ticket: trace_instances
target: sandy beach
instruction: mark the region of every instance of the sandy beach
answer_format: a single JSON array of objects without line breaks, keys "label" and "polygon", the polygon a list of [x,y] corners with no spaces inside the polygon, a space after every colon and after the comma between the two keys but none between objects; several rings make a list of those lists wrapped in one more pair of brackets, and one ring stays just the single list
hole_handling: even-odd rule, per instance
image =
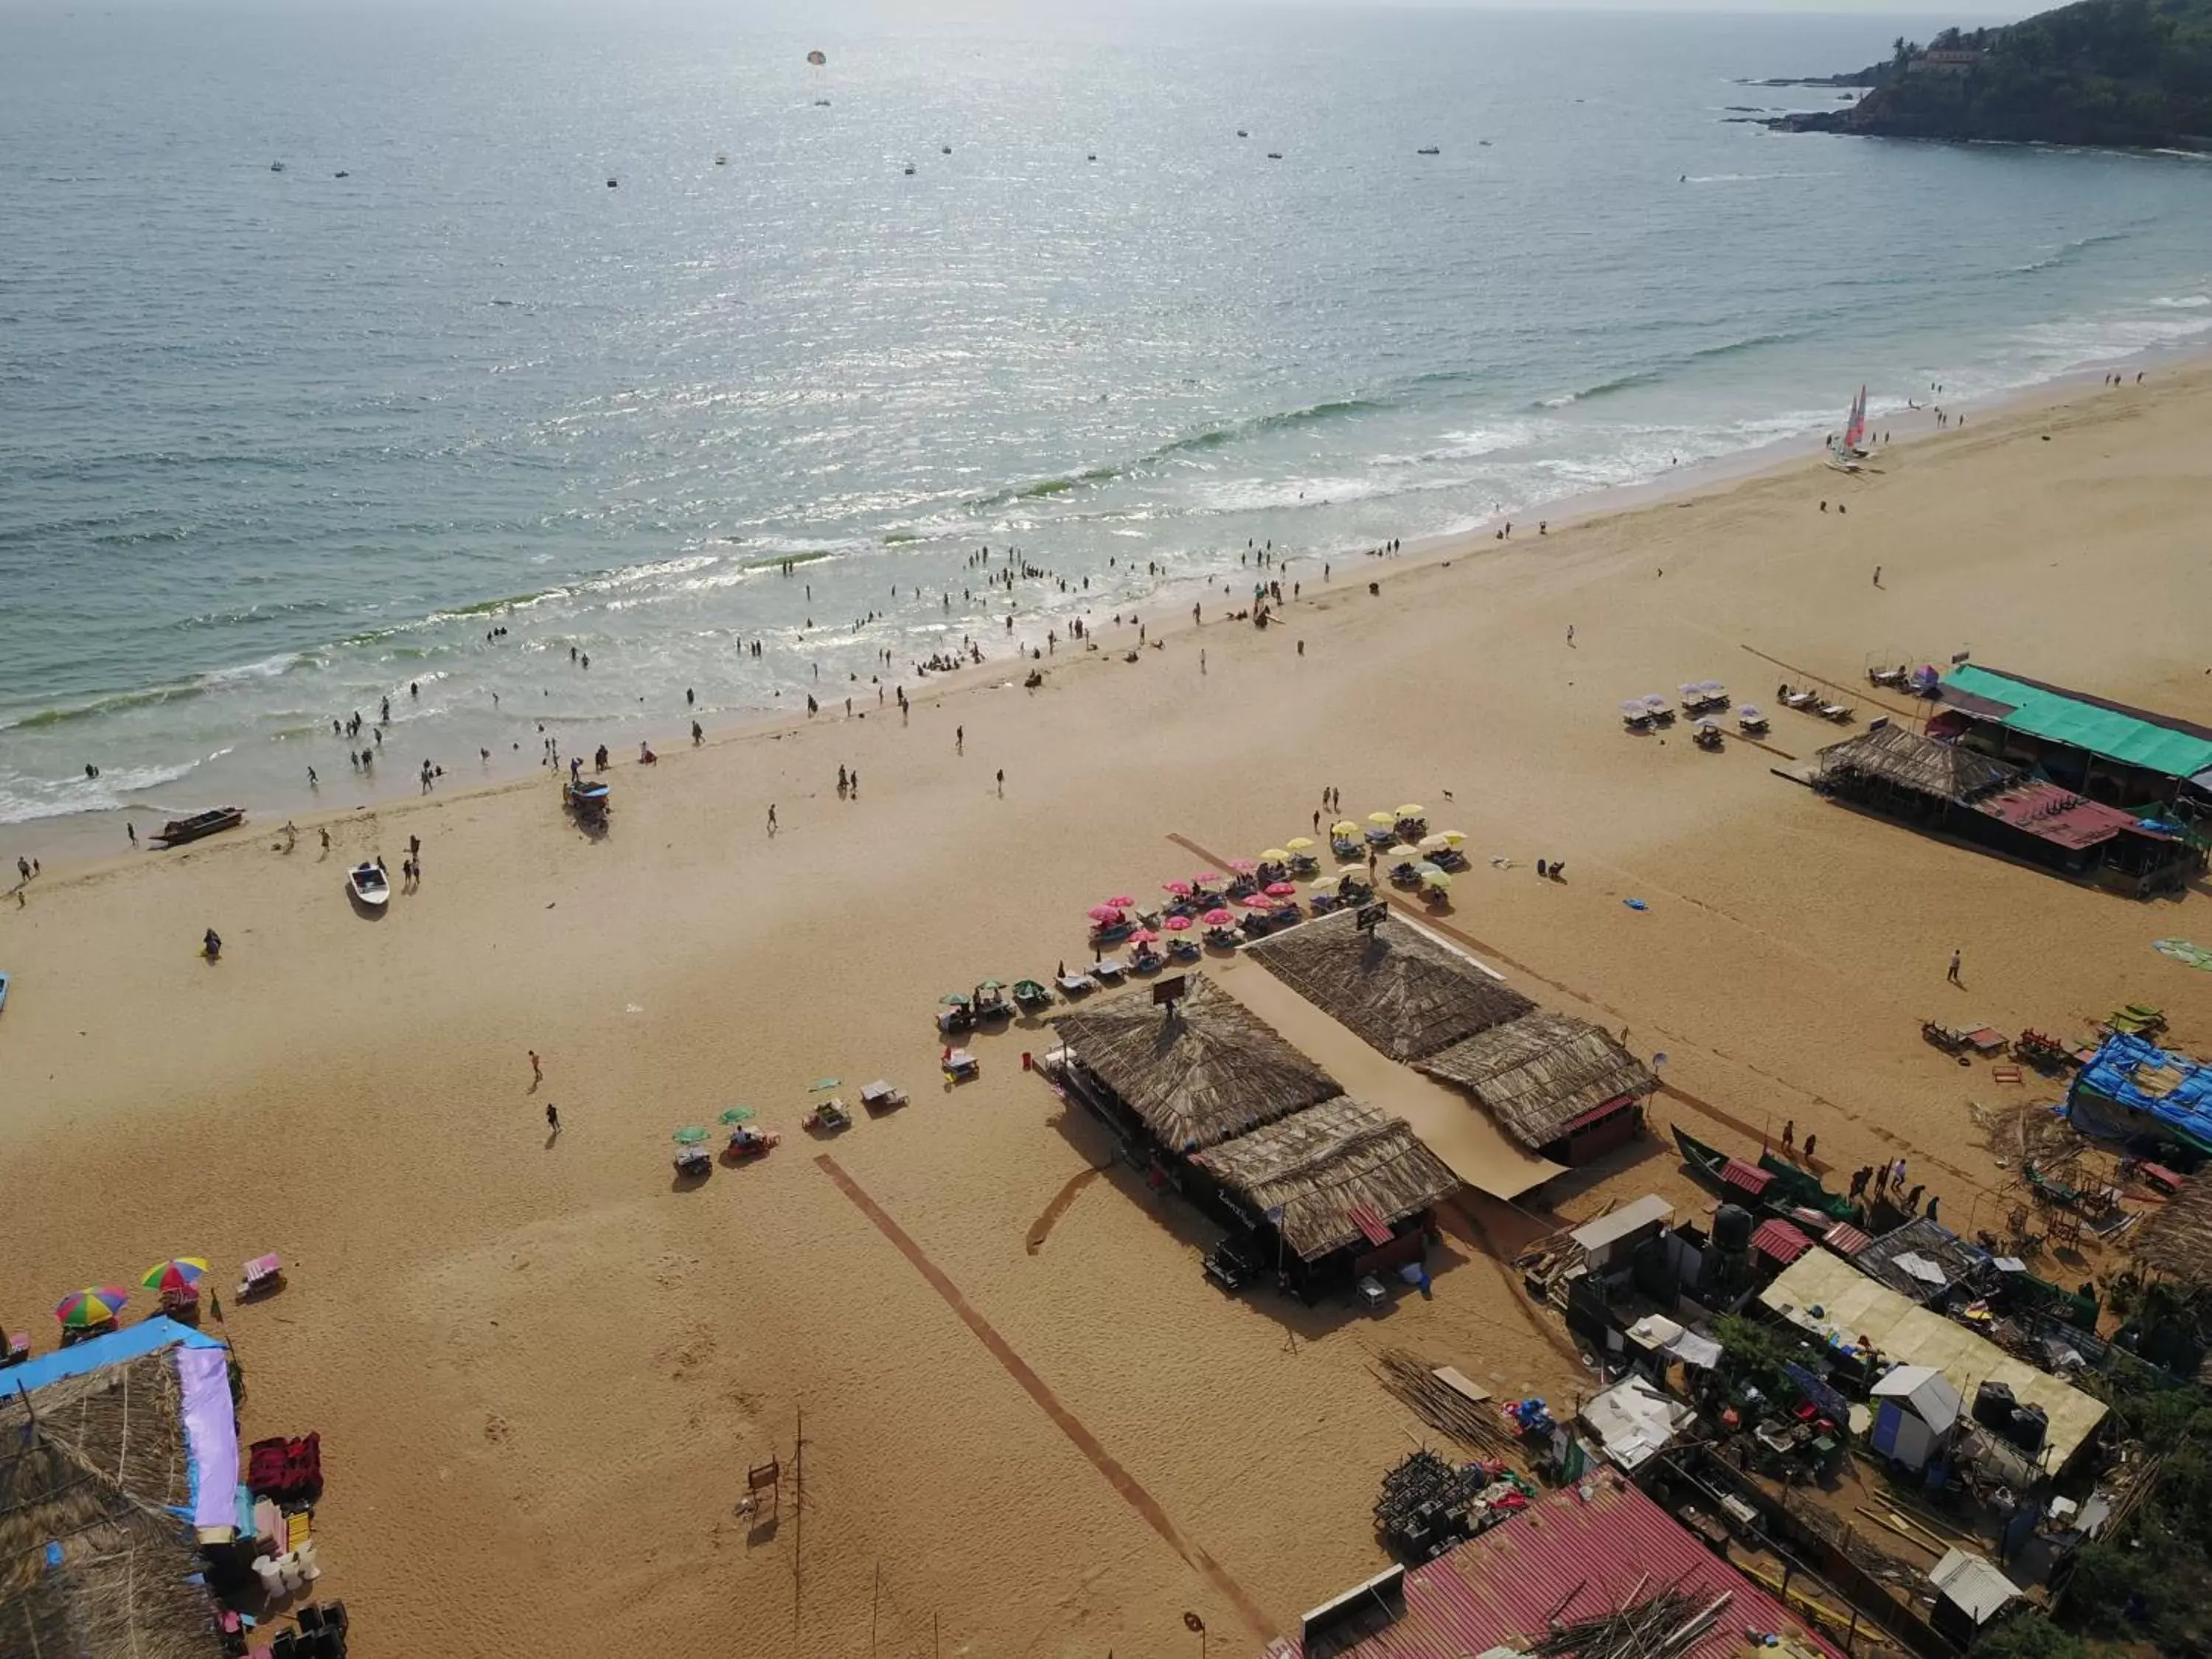
[{"label": "sandy beach", "polygon": [[[1339,561],[1269,628],[1147,616],[1153,650],[1098,618],[1097,653],[1057,652],[1034,692],[1010,662],[908,688],[915,706],[729,735],[691,750],[678,689],[650,770],[618,747],[611,830],[588,840],[561,813],[552,777],[309,819],[288,854],[267,823],[180,852],[46,871],[0,911],[0,1155],[13,1178],[0,1240],[0,1320],[51,1345],[52,1299],[170,1254],[285,1254],[289,1286],[228,1320],[246,1374],[248,1435],[320,1431],[330,1486],[316,1534],[367,1651],[607,1655],[1184,1653],[1188,1609],[1239,1652],[1382,1565],[1369,1514],[1378,1478],[1423,1432],[1370,1370],[1378,1348],[1407,1346],[1507,1394],[1572,1398],[1583,1378],[1560,1328],[1530,1310],[1500,1251],[1604,1202],[1656,1189],[1694,1213],[1709,1202],[1656,1133],[1547,1187],[1546,1209],[1471,1201],[1449,1221],[1432,1299],[1401,1298],[1386,1318],[1217,1293],[1198,1271],[1211,1226],[1144,1185],[1019,1062],[1052,1038],[1030,1021],[976,1041],[981,1080],[944,1090],[930,1019],[941,993],[1080,957],[1085,907],[1307,832],[1326,786],[1356,815],[1410,799],[1470,840],[1444,925],[1522,991],[1668,1057],[1654,1115],[1733,1147],[1789,1120],[1839,1170],[1903,1152],[1958,1227],[1996,1173],[1968,1113],[1969,1074],[1920,1041],[1923,1018],[2070,1031],[2125,1000],[2161,1002],[2181,1048],[2212,1047],[2212,981],[2150,950],[2158,937],[2212,938],[2205,897],[2136,904],[1844,810],[1773,774],[1844,733],[1773,703],[1778,681],[1840,686],[1864,720],[1914,705],[1865,684],[1869,664],[1973,659],[2209,723],[2212,368],[1993,413],[1887,451],[1859,477],[1808,462],[1423,559]],[[1707,678],[1771,708],[1769,745],[1624,736],[1620,700]],[[668,1134],[743,1102],[785,1139],[769,1159],[675,1190]],[[912,1107],[823,1143],[799,1130],[811,1083],[882,1077],[910,1089]],[[379,852],[396,872],[411,834],[422,838],[423,880],[374,921],[349,908],[343,871]],[[773,1531],[737,1513],[747,1466],[778,1455],[787,1476]]]}]

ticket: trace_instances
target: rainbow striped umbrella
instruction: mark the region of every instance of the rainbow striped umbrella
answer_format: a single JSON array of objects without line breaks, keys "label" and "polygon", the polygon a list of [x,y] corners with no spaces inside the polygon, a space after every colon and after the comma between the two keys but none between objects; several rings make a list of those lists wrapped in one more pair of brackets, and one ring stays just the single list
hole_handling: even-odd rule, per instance
[{"label": "rainbow striped umbrella", "polygon": [[128,1292],[118,1287],[88,1287],[64,1297],[55,1309],[56,1317],[64,1328],[89,1328],[114,1322],[129,1298]]},{"label": "rainbow striped umbrella", "polygon": [[139,1282],[144,1288],[164,1292],[186,1290],[194,1285],[209,1270],[209,1262],[200,1258],[173,1258],[157,1264],[149,1269]]}]

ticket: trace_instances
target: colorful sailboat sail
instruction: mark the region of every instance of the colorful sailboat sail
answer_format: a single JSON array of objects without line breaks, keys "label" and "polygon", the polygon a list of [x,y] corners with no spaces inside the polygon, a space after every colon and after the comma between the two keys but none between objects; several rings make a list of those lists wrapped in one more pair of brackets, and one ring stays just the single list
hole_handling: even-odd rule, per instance
[{"label": "colorful sailboat sail", "polygon": [[1845,451],[1856,451],[1861,449],[1865,434],[1867,392],[1863,384],[1851,406],[1843,443]]}]

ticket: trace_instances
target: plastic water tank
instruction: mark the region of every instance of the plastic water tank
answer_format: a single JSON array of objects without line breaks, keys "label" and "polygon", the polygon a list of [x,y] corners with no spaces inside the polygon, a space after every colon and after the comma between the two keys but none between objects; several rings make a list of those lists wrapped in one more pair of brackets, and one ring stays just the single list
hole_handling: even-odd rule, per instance
[{"label": "plastic water tank", "polygon": [[1753,1231],[1753,1219],[1750,1213],[1740,1206],[1724,1202],[1715,1211],[1713,1235],[1716,1244],[1722,1249],[1732,1253],[1748,1252]]}]

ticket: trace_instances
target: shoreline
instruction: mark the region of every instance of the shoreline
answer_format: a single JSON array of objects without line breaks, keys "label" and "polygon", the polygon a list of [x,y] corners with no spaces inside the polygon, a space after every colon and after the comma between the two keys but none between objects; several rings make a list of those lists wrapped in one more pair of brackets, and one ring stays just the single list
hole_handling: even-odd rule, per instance
[{"label": "shoreline", "polygon": [[[1972,1108],[2038,1102],[1929,1047],[1923,1019],[2072,1033],[2130,1000],[2166,1007],[2177,1047],[2212,1050],[2212,981],[2148,947],[2158,936],[2205,938],[2204,892],[2140,904],[1834,805],[1770,774],[1845,732],[1780,708],[1765,748],[1625,734],[1621,696],[1705,677],[1770,686],[1779,665],[1848,684],[1871,649],[1971,639],[1978,659],[2203,722],[2212,705],[2199,629],[2212,579],[2199,554],[2212,374],[1987,419],[1896,453],[1832,514],[1838,476],[1808,460],[1523,538],[1351,574],[1272,627],[1172,631],[1132,665],[1108,649],[1062,661],[1034,694],[989,665],[916,700],[910,724],[799,722],[730,734],[695,763],[619,772],[608,834],[587,839],[524,779],[337,817],[331,854],[270,854],[264,830],[64,874],[0,913],[0,1060],[16,1080],[0,1145],[19,1179],[0,1301],[24,1327],[58,1292],[185,1251],[229,1265],[280,1249],[290,1285],[226,1315],[252,1375],[249,1433],[319,1431],[334,1479],[314,1521],[327,1578],[367,1645],[399,1651],[465,1595],[480,1627],[546,1659],[641,1650],[771,1659],[884,1652],[1149,1652],[1184,1639],[1187,1611],[1224,1634],[1296,1629],[1299,1611],[1377,1570],[1374,1488],[1422,1427],[1372,1376],[1378,1345],[1456,1367],[1501,1400],[1586,1389],[1576,1343],[1521,1290],[1517,1244],[1652,1193],[1692,1219],[1713,1200],[1672,1156],[1667,1121],[1742,1157],[1788,1120],[1833,1172],[1906,1155],[1953,1225],[1984,1224],[2008,1183]],[[1419,801],[1468,851],[1437,928],[1542,1006],[1605,1024],[1639,1057],[1668,1056],[1649,1133],[1558,1178],[1517,1209],[1467,1197],[1441,1213],[1431,1297],[1400,1293],[1383,1314],[1219,1292],[1200,1268],[1219,1230],[1115,1158],[1112,1138],[1023,1066],[1054,1034],[1030,1016],[970,1038],[978,1078],[939,1081],[939,995],[1084,960],[1086,907],[1304,834],[1332,787],[1348,816]],[[743,1103],[784,1140],[770,1158],[672,1182],[671,1133]],[[733,1517],[744,1469],[795,1454],[804,1418],[805,1544]],[[423,880],[366,915],[343,895],[343,869],[380,849],[396,869],[410,832],[423,837]],[[801,1126],[811,1103],[884,1077],[912,1103],[817,1140]],[[1277,1004],[1357,1091],[1384,1061],[1310,1005]],[[1261,958],[1200,969],[1268,996]],[[118,1203],[112,1149],[128,1146],[135,1201]]]},{"label": "shoreline", "polygon": [[[1707,490],[1731,489],[1817,463],[1825,442],[1809,430],[1631,483],[1602,487],[1562,497],[1543,521],[1564,532],[1652,507],[1684,502]],[[304,830],[452,799],[513,792],[561,775],[539,764],[527,776],[448,776],[428,794],[409,792],[410,769],[404,763],[389,769],[392,785],[340,806],[307,789],[203,805],[243,805],[247,815],[243,839],[279,831],[287,821]],[[111,850],[115,831],[157,809],[118,808],[27,819],[1,827],[9,859],[26,851],[64,876],[100,871],[133,861],[146,849]],[[1494,532],[1521,509],[1509,509],[1468,530],[1418,538],[1393,556],[1370,560],[1364,552],[1288,554],[1270,568],[1303,583],[1297,568],[1352,560],[1350,569],[1366,570],[1371,565],[1406,572],[1525,545],[1530,537],[1500,542]],[[2120,370],[2076,368],[1991,398],[1950,406],[1987,419],[2065,404],[2094,387],[2090,380]],[[1056,659],[1011,655],[928,676],[908,700],[917,706],[1000,684],[1015,684],[1033,667],[1052,672]],[[1173,638],[1194,630],[1187,615],[1190,602],[1221,603],[1224,573],[1164,581],[1147,598],[1160,614],[1145,617],[1148,638]],[[701,750],[843,723],[825,699],[820,716],[763,709],[708,728]],[[599,720],[564,716],[556,723],[570,730],[589,723],[612,753],[611,773],[635,763],[626,745],[653,739],[653,716],[609,715]],[[2139,372],[2191,374],[2212,370],[2212,348],[2145,348],[2124,361],[2147,365]],[[1918,447],[1958,429],[1938,430],[1926,405],[1917,410],[1893,410],[1884,422],[1894,433],[1900,416],[1911,423],[1904,435],[1875,454]],[[665,765],[694,751],[681,727],[656,756]],[[1117,636],[1066,660],[1117,654],[1130,642]],[[1295,620],[1300,601],[1287,600],[1275,613],[1279,626]],[[361,774],[348,774],[357,792]]]}]

